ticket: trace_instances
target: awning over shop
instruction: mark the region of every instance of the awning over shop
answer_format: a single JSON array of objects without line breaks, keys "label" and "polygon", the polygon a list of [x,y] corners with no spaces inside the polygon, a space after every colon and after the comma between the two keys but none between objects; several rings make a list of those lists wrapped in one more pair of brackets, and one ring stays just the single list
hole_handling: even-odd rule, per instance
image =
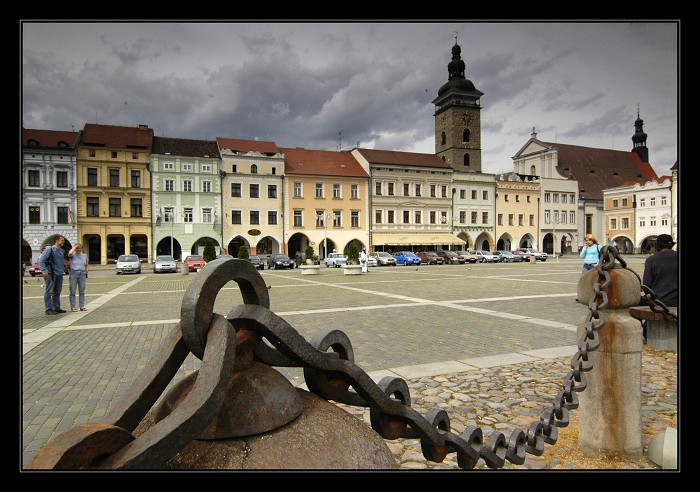
[{"label": "awning over shop", "polygon": [[446,233],[418,233],[399,232],[395,233],[372,233],[372,244],[376,246],[387,245],[449,245],[453,244],[458,245],[462,245],[466,242],[452,234]]}]

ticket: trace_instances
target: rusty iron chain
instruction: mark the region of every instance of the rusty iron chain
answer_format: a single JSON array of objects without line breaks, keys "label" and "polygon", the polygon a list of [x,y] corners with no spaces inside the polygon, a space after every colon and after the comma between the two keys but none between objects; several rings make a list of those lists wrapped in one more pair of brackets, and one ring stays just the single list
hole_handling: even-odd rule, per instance
[{"label": "rusty iron chain", "polygon": [[[301,367],[309,390],[323,398],[354,406],[370,408],[370,426],[385,439],[419,438],[425,459],[441,463],[449,453],[456,453],[458,467],[472,470],[482,458],[488,468],[502,468],[507,461],[517,465],[524,464],[526,453],[541,456],[545,444],[556,444],[559,428],[569,425],[569,410],[578,408],[578,392],[585,391],[587,384],[585,374],[594,367],[587,356],[600,346],[598,331],[605,325],[604,310],[608,305],[607,294],[603,291],[610,283],[610,271],[617,261],[626,266],[616,249],[604,246],[601,251],[598,273],[581,336],[560,390],[553,398],[553,402],[527,430],[515,429],[508,436],[497,430],[486,435],[477,425],[468,425],[459,436],[451,431],[449,414],[440,408],[429,409],[425,417],[411,407],[410,391],[406,382],[400,377],[385,377],[376,383],[354,361],[354,353],[349,338],[340,330],[328,329],[320,331],[309,342],[283,319],[269,310],[269,299],[266,286],[259,273],[250,263],[235,259],[214,260],[190,285],[183,299],[181,321],[161,351],[132,385],[133,390],[105,416],[105,422],[70,430],[40,451],[34,464],[36,468],[79,468],[96,466],[104,468],[158,468],[197,435],[206,422],[206,414],[215,413],[222,400],[226,377],[233,366],[235,355],[235,340],[221,323],[238,332],[242,329],[254,331],[271,344],[261,342],[254,352],[255,359],[270,366]],[[189,351],[203,360],[202,388],[170,422],[161,423],[134,440],[131,432],[159,396]],[[213,313],[214,302],[221,287],[232,280],[239,284],[245,304],[234,307],[225,318]],[[95,462],[94,442],[98,438],[107,441],[118,435],[118,440],[102,446],[103,455]],[[193,401],[206,395],[207,403]],[[208,354],[217,354],[210,364]]]}]

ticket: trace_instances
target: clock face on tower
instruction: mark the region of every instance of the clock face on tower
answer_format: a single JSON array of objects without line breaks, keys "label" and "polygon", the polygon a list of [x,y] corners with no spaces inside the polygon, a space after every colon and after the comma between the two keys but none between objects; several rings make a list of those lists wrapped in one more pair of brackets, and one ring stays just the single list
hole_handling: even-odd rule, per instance
[{"label": "clock face on tower", "polygon": [[470,113],[464,113],[461,118],[463,123],[466,124],[471,124],[473,119],[473,115]]}]

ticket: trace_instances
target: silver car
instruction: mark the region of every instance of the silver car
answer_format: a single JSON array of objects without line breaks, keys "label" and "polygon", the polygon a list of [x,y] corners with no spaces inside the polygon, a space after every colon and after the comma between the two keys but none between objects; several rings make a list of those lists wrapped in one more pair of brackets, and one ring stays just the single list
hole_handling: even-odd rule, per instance
[{"label": "silver car", "polygon": [[370,254],[370,257],[374,257],[376,259],[379,266],[396,266],[397,262],[395,257],[389,253],[385,252],[376,252]]},{"label": "silver car", "polygon": [[175,260],[172,256],[168,255],[158,255],[154,263],[154,273],[159,273],[170,272],[174,273],[177,272],[177,265]]},{"label": "silver car", "polygon": [[478,258],[478,262],[483,263],[494,263],[499,262],[499,257],[493,254],[488,251],[482,250],[476,250],[475,253]]},{"label": "silver car", "polygon": [[129,255],[120,255],[117,260],[116,265],[116,274],[128,273],[132,273],[141,274],[141,264],[138,255],[131,254]]}]

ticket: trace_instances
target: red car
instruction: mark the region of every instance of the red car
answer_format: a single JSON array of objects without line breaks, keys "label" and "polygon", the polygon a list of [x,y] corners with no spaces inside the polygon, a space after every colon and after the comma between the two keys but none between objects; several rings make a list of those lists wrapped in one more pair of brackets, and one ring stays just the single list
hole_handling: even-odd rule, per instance
[{"label": "red car", "polygon": [[183,263],[187,265],[190,272],[196,272],[205,266],[206,263],[201,255],[191,255],[186,257]]}]

